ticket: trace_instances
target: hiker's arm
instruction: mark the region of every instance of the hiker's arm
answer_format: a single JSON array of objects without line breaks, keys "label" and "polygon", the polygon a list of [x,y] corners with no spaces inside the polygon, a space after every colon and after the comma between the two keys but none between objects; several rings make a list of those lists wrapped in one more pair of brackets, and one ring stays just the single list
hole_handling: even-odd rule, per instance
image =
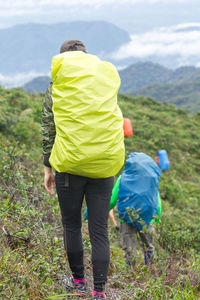
[{"label": "hiker's arm", "polygon": [[159,191],[158,192],[158,208],[157,215],[154,220],[155,220],[156,223],[159,223],[161,219],[162,207],[162,202]]},{"label": "hiker's arm", "polygon": [[110,210],[114,208],[116,206],[118,198],[118,193],[119,187],[121,176],[121,174],[117,179],[114,185],[112,192],[110,203],[110,208],[109,208]]},{"label": "hiker's arm", "polygon": [[118,226],[114,216],[113,209],[111,209],[109,213],[109,216],[112,222],[115,227]]},{"label": "hiker's arm", "polygon": [[51,168],[46,166],[44,166],[44,184],[45,188],[50,195],[53,195],[54,193],[53,188],[56,188],[55,183],[55,177]]},{"label": "hiker's arm", "polygon": [[52,99],[51,95],[52,91],[52,84],[50,84],[50,85],[47,89],[43,105],[42,114],[42,139],[43,153],[44,165],[50,168],[51,166],[49,162],[49,160],[51,152],[54,142],[56,133],[54,119],[52,108]]}]

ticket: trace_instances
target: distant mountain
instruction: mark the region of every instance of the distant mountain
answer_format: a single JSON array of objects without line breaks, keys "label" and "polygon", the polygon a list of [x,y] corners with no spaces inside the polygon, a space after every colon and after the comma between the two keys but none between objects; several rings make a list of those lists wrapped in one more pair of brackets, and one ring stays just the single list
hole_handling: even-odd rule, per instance
[{"label": "distant mountain", "polygon": [[121,45],[130,41],[129,33],[108,22],[101,21],[91,22],[78,21],[76,22],[51,24],[28,24],[18,25],[13,27],[0,30],[0,38],[1,42],[0,53],[0,64],[1,68],[0,73],[6,75],[12,75],[27,72],[48,73],[50,69],[51,60],[53,56],[59,53],[60,47],[65,40],[72,39],[79,39],[83,41],[87,48],[88,52],[98,55],[105,58],[109,56],[109,53],[117,50]]},{"label": "distant mountain", "polygon": [[176,81],[176,82],[188,80],[193,80],[200,75],[197,74],[200,74],[200,69],[193,66],[183,66],[185,67],[180,67],[177,69],[171,72],[170,81]]},{"label": "distant mountain", "polygon": [[[140,95],[153,98],[160,102],[172,103],[180,107],[185,108],[191,111],[200,111],[200,69],[192,66],[182,67],[175,70],[171,70],[150,62],[144,63],[137,63],[123,70],[119,71],[119,73],[121,80],[121,87],[119,92],[122,94],[127,94],[135,96]],[[30,93],[35,93],[44,92],[48,86],[51,79],[47,76],[37,77],[22,87]]]},{"label": "distant mountain", "polygon": [[159,65],[147,62],[148,63],[138,63],[131,66],[119,72],[120,74],[122,85],[121,83],[120,93],[132,95],[141,95],[153,98],[161,102],[172,103],[180,107],[188,109],[194,112],[200,109],[200,69],[192,66],[184,67],[179,68],[175,70],[170,70]]},{"label": "distant mountain", "polygon": [[51,80],[51,78],[47,76],[42,76],[35,78],[27,83],[23,86],[24,90],[31,94],[34,93],[41,93],[45,92]]},{"label": "distant mountain", "polygon": [[[173,71],[165,68],[159,65],[160,64],[156,64],[150,62],[138,63],[134,64],[127,68],[118,72],[121,78],[121,84],[120,93],[126,93],[131,94],[138,89],[143,87],[154,82],[163,83],[167,81],[172,77]],[[46,76],[40,76],[33,79],[23,86],[25,90],[31,93],[38,92],[44,92],[50,81],[50,77]],[[190,72],[186,70],[182,72],[181,71],[177,73],[177,77],[186,76],[181,73],[187,74],[185,73],[192,73]],[[190,68],[192,69],[196,70],[195,66]],[[184,67],[180,69],[187,69],[187,67]]]},{"label": "distant mountain", "polygon": [[139,89],[147,86],[153,83],[173,83],[183,81],[194,80],[199,79],[200,75],[200,69],[193,66],[189,66],[181,67],[175,70],[168,69],[158,64],[150,62],[142,62],[131,65],[127,68],[120,71],[119,72],[121,79],[121,86],[120,93],[127,93],[132,94]]},{"label": "distant mountain", "polygon": [[171,75],[172,71],[168,69],[157,64],[156,64],[149,62],[144,63],[140,62],[132,65],[129,67],[123,70],[119,71],[120,76],[121,80],[121,85],[120,92],[123,93],[127,93],[131,94],[138,89],[143,87],[153,82],[156,82],[163,83],[169,80]]},{"label": "distant mountain", "polygon": [[[102,21],[89,22],[83,21],[53,24],[28,24],[18,25],[11,28],[5,28],[0,30],[1,45],[0,50],[0,84],[6,87],[16,87],[23,85],[37,76],[47,76],[50,72],[51,58],[59,52],[60,47],[64,40],[69,39],[81,39],[86,45],[88,52],[98,55],[102,59],[110,61],[119,69],[135,64],[134,69],[124,70],[124,73],[132,71],[133,76],[143,72],[144,62],[147,61],[157,65],[157,70],[150,64],[146,67],[151,76],[146,78],[145,86],[154,82],[165,83],[171,75],[171,71],[182,65],[191,65],[198,66],[199,62],[198,41],[198,36],[200,33],[200,23],[179,24],[172,26],[161,28],[156,28],[151,31],[132,32],[131,37],[128,32],[110,23]],[[129,87],[129,79],[128,76],[122,85],[126,92]],[[141,83],[140,78],[136,79],[135,88],[143,88],[143,82]],[[158,64],[166,68],[160,71]],[[160,77],[159,72],[163,75]],[[125,73],[122,77],[126,77]],[[193,70],[188,70],[189,73]]]}]

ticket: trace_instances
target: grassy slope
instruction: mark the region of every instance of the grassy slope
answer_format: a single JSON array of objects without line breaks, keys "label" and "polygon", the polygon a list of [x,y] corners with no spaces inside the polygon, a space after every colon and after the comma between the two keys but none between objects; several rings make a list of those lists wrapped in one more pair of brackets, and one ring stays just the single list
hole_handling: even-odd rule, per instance
[{"label": "grassy slope", "polygon": [[[109,272],[108,289],[109,299],[151,299],[195,299],[200,290],[199,277],[199,269],[200,257],[198,253],[200,248],[199,215],[200,200],[199,193],[200,179],[199,175],[200,165],[200,136],[199,132],[200,118],[199,114],[192,116],[172,106],[162,105],[150,99],[120,96],[119,103],[125,117],[130,117],[134,130],[134,138],[126,138],[126,150],[127,154],[133,151],[142,151],[154,157],[157,150],[164,148],[168,151],[172,169],[162,175],[160,189],[163,202],[163,212],[162,221],[157,228],[156,241],[156,260],[154,266],[148,268],[143,265],[142,252],[138,250],[136,269],[127,272],[118,236],[110,225],[109,230],[111,245],[111,263]],[[0,293],[4,299],[43,299],[48,296],[62,293],[59,280],[62,274],[69,271],[65,264],[60,217],[60,213],[56,197],[49,198],[43,187],[40,130],[40,114],[42,99],[41,95],[30,96],[21,90],[6,91],[1,88],[0,93],[1,116],[0,121],[0,134],[2,147],[0,147],[0,241],[3,246],[0,250]],[[83,222],[83,237],[85,248],[86,273],[91,288],[91,265],[90,256],[91,250],[87,230],[87,224]]]},{"label": "grassy slope", "polygon": [[[199,191],[200,181],[200,135],[199,131],[200,117],[198,114],[194,116],[189,115],[183,110],[175,108],[173,105],[159,105],[156,101],[143,98],[134,98],[123,96],[119,103],[125,115],[132,120],[134,131],[134,138],[126,140],[126,148],[127,154],[132,151],[144,152],[154,157],[158,149],[166,149],[170,159],[171,169],[167,172],[163,173],[161,178],[160,185],[161,196],[164,201],[163,219],[164,227],[160,230],[166,230],[163,242],[169,248],[171,252],[193,245],[198,241],[197,248],[200,249],[199,231],[198,227],[200,199]],[[176,235],[176,241],[170,238],[173,230]],[[165,204],[167,208],[167,214],[165,220]],[[191,223],[191,214],[192,212],[193,218]],[[187,246],[188,240],[190,240]]]}]

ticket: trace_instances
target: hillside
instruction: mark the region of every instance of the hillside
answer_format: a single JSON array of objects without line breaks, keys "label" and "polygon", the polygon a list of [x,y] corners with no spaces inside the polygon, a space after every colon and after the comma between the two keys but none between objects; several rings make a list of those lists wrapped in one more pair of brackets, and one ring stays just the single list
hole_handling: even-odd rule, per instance
[{"label": "hillside", "polygon": [[131,94],[135,96],[142,95],[148,97],[150,97],[159,101],[159,102],[163,102],[175,104],[177,106],[188,110],[192,112],[200,111],[200,91],[199,80],[190,81],[186,81],[184,79],[183,81],[176,83],[160,84],[162,83],[153,83],[142,88],[137,90]]},{"label": "hillside", "polygon": [[127,93],[132,94],[142,88],[146,88],[151,84],[160,83],[165,84],[169,83],[172,84],[176,84],[184,82],[193,81],[199,80],[200,76],[200,69],[193,66],[187,66],[178,68],[174,70],[165,68],[161,65],[150,62],[141,62],[132,65],[120,71],[119,72],[122,81],[120,91],[122,93]]},{"label": "hillside", "polygon": [[158,101],[163,102],[175,104],[176,106],[187,109],[192,112],[200,111],[200,90],[199,86],[200,74],[200,68],[196,68],[191,66],[185,67],[181,67],[175,70],[171,70],[167,69],[159,65],[148,62],[146,63],[138,63],[131,66],[119,72],[121,79],[121,85],[120,92],[123,93],[135,96],[141,95],[155,99]]},{"label": "hillside", "polygon": [[78,21],[76,22],[49,24],[24,24],[0,30],[0,39],[2,43],[0,50],[0,56],[1,74],[6,75],[11,75],[28,72],[41,72],[45,74],[49,73],[51,60],[53,56],[59,53],[60,47],[65,40],[72,39],[78,39],[83,40],[89,52],[93,54],[97,54],[101,56],[106,56],[117,49],[123,44],[130,40],[129,33],[110,23],[102,21],[87,22],[85,21]]},{"label": "hillside", "polygon": [[[155,158],[156,151],[163,148],[167,150],[170,159],[171,169],[161,175],[160,191],[163,202],[163,208],[162,221],[156,228],[155,244],[156,248],[156,257],[153,267],[144,267],[142,252],[138,249],[136,268],[127,270],[124,260],[124,255],[120,242],[120,237],[109,224],[109,232],[111,247],[111,261],[107,289],[108,299],[112,300],[153,299],[198,299],[200,294],[200,272],[199,268],[200,258],[200,234],[199,221],[200,197],[199,193],[200,179],[200,113],[191,115],[172,105],[161,104],[153,100],[142,97],[132,97],[119,95],[119,104],[125,116],[131,119],[134,131],[134,137],[125,139],[127,156],[131,151],[145,152]],[[0,242],[3,247],[0,248],[0,291],[2,299],[63,299],[59,296],[63,293],[60,283],[60,279],[64,272],[69,273],[69,268],[65,263],[59,205],[55,196],[50,198],[44,190],[43,183],[40,126],[40,118],[43,95],[25,93],[22,89],[5,90],[0,87],[0,137],[1,141],[0,154]],[[83,220],[83,236],[85,251],[86,274],[89,280],[89,288],[91,292],[91,266],[89,241],[87,223]]]},{"label": "hillside", "polygon": [[158,64],[155,64],[151,62],[140,62],[135,64],[134,64],[120,71],[119,72],[121,80],[121,85],[120,92],[122,93],[126,93],[130,94],[132,93],[138,89],[148,85],[149,84],[155,82],[164,83],[169,81],[172,73],[172,71],[165,68]]}]

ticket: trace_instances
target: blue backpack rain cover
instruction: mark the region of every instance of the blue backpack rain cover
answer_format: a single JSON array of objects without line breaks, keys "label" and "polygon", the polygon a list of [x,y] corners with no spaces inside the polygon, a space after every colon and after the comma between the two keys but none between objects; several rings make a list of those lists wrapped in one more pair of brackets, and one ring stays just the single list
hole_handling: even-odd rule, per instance
[{"label": "blue backpack rain cover", "polygon": [[165,171],[169,170],[170,166],[170,164],[167,152],[164,148],[163,150],[159,150],[157,153],[158,157],[158,164],[161,169]]},{"label": "blue backpack rain cover", "polygon": [[159,180],[161,173],[160,169],[151,157],[143,153],[134,152],[129,155],[127,161],[126,159],[125,168],[122,174],[120,183],[119,187],[118,200],[117,207],[120,218],[124,220],[127,224],[132,225],[141,231],[145,223],[147,226],[152,219],[154,215],[156,215],[158,208],[158,198]]}]

